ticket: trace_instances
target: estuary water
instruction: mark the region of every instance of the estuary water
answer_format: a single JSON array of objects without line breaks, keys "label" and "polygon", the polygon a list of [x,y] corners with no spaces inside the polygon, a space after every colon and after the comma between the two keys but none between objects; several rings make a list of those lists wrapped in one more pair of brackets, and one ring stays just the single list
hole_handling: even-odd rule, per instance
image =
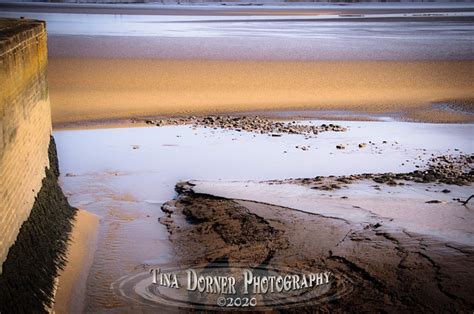
[{"label": "estuary water", "polygon": [[[86,285],[85,309],[90,312],[138,309],[137,305],[132,304],[110,290],[111,285],[121,277],[149,265],[172,263],[174,254],[173,248],[168,240],[168,231],[157,220],[163,216],[160,206],[175,196],[174,187],[177,182],[183,180],[208,180],[219,182],[279,179],[325,175],[340,175],[369,172],[402,172],[411,171],[424,164],[432,155],[447,154],[474,153],[474,124],[430,124],[387,121],[383,122],[333,122],[349,127],[347,132],[327,132],[310,139],[302,135],[284,135],[280,137],[272,137],[267,135],[188,126],[175,126],[55,131],[61,170],[61,184],[72,205],[100,216],[98,245]],[[367,195],[362,186],[357,186],[356,195]],[[306,121],[301,123],[329,123],[332,121]],[[339,144],[347,145],[345,150],[335,148]],[[367,147],[360,149],[358,143],[367,143]],[[407,191],[411,199],[414,192]],[[328,200],[323,200],[324,204],[330,204]]]}]

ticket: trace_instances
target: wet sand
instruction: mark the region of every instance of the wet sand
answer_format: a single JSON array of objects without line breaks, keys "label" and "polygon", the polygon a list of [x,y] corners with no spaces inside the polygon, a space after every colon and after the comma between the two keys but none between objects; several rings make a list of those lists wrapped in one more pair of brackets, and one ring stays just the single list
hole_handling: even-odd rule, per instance
[{"label": "wet sand", "polygon": [[[426,111],[414,117],[426,121],[473,122],[472,107],[474,74],[472,61],[406,62],[386,61],[327,61],[323,62],[257,61],[187,61],[144,59],[138,60],[122,59],[66,58],[50,58],[48,71],[53,123],[61,123],[88,120],[160,115],[259,110],[292,110],[296,109],[349,110],[373,113],[388,113],[399,112],[409,119],[412,112]],[[430,115],[430,102],[450,102],[456,100],[467,100],[468,116],[461,111],[453,113],[440,111]]]},{"label": "wet sand", "polygon": [[86,282],[93,259],[97,244],[97,235],[99,224],[99,217],[84,210],[78,210],[75,219],[76,219],[71,236],[70,243],[67,253],[67,263],[64,269],[60,273],[57,279],[57,283],[58,287],[56,291],[53,309],[54,313],[79,313],[83,311],[86,286]]},{"label": "wet sand", "polygon": [[[438,122],[473,122],[473,95],[472,87],[474,62],[472,56],[473,8],[465,4],[384,5],[380,4],[278,6],[252,7],[211,5],[206,6],[117,5],[26,4],[2,5],[2,16],[44,19],[47,23],[49,64],[48,71],[54,125],[93,120],[96,126],[102,121],[147,116],[246,111],[339,110],[391,114],[408,120]],[[454,104],[448,111],[438,104]]]}]

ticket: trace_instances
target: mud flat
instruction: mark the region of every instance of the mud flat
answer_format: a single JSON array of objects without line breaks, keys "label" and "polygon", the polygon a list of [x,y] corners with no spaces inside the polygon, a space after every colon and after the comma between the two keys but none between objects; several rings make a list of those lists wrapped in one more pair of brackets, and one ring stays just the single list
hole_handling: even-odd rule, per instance
[{"label": "mud flat", "polygon": [[[447,284],[455,282],[452,276],[466,275],[471,263],[472,213],[456,199],[465,200],[472,192],[471,156],[474,152],[472,145],[472,124],[431,124],[388,121],[294,121],[247,116],[243,117],[227,116],[167,118],[152,118],[135,122],[135,128],[55,130],[61,164],[62,185],[72,205],[100,216],[97,247],[86,283],[84,309],[91,312],[113,310],[163,310],[159,303],[145,304],[137,286],[129,282],[122,284],[121,278],[147,272],[154,265],[207,264],[226,255],[230,261],[249,260],[248,267],[266,260],[297,268],[325,267],[354,282],[342,286],[351,296],[342,308],[363,303],[351,291],[359,285],[372,289],[366,300],[374,310],[376,301],[403,286],[402,275],[417,287],[432,287],[433,291],[412,301],[420,310],[429,298],[440,295],[439,302],[445,304],[448,297],[437,290],[438,278],[447,293],[459,292]],[[408,293],[400,293],[386,301],[395,310],[408,309]],[[192,181],[194,194],[183,189],[177,197],[174,185],[181,181]],[[452,300],[453,309],[463,309],[471,301],[460,293],[458,297],[468,301]],[[361,256],[363,250],[370,251],[370,256],[387,257],[387,263]],[[430,160],[442,167],[442,172],[428,172]],[[437,273],[435,267],[417,251],[433,259],[443,270]],[[400,247],[386,239],[381,233],[400,239]],[[365,270],[385,288],[373,287],[373,280],[365,275]],[[207,217],[209,208],[215,208],[215,219]],[[422,270],[423,277],[403,265]],[[164,213],[160,206],[174,199],[166,208]],[[203,240],[203,247],[190,244]],[[372,240],[356,241],[364,236]],[[430,246],[427,254],[421,247]],[[406,254],[406,261],[397,266]],[[452,271],[445,280],[445,271]]]},{"label": "mud flat", "polygon": [[[179,262],[187,265],[212,264],[224,260],[231,266],[244,264],[249,267],[284,265],[296,269],[329,269],[337,276],[350,277],[349,287],[337,287],[346,290],[344,296],[318,305],[323,310],[351,311],[355,309],[367,311],[463,311],[472,308],[474,301],[471,294],[473,275],[470,270],[474,264],[474,250],[471,230],[474,217],[468,203],[463,204],[451,195],[469,196],[472,191],[472,163],[469,158],[468,167],[455,173],[469,180],[446,184],[434,179],[434,187],[427,183],[413,183],[407,192],[398,191],[383,183],[376,186],[377,193],[361,192],[361,186],[368,182],[353,186],[347,180],[344,188],[336,187],[333,192],[310,188],[305,180],[289,182],[207,182],[197,181],[180,183],[176,186],[177,198],[163,205],[162,209],[167,215],[159,220],[167,227],[171,240],[177,247]],[[314,300],[292,305],[293,310],[314,309]],[[319,178],[318,181],[335,178]],[[467,185],[462,188],[455,184]]]}]

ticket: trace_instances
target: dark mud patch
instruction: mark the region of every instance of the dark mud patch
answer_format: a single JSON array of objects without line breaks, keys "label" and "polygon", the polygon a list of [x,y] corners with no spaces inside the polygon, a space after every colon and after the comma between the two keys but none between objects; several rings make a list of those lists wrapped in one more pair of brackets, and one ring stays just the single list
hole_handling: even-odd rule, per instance
[{"label": "dark mud patch", "polygon": [[[275,251],[288,246],[283,229],[274,226],[260,216],[250,212],[247,208],[234,201],[206,195],[185,192],[180,197],[163,205],[163,210],[167,216],[159,220],[167,227],[173,241],[180,246],[193,247],[195,252],[199,252],[201,257],[197,259],[197,255],[193,253],[192,263],[213,262],[225,260],[229,262],[237,262],[255,266],[270,261]],[[201,241],[214,243],[213,248],[201,245]],[[187,254],[181,257],[185,259]],[[179,213],[179,218],[175,215]]]},{"label": "dark mud patch", "polygon": [[[355,311],[384,312],[416,311],[431,312],[449,312],[470,311],[474,305],[474,298],[470,293],[474,288],[474,276],[470,270],[474,268],[474,250],[470,247],[445,243],[424,236],[387,228],[384,219],[365,225],[355,224],[343,219],[296,211],[288,208],[255,202],[218,198],[211,195],[193,193],[192,184],[178,184],[177,189],[179,194],[176,200],[164,204],[163,211],[168,215],[160,221],[169,229],[170,238],[175,245],[180,261],[188,265],[195,265],[225,260],[231,266],[244,264],[248,267],[280,265],[294,270],[327,269],[337,276],[349,278],[352,292],[317,305],[320,311],[338,312]],[[314,303],[302,302],[287,307],[284,311],[314,311]],[[188,221],[191,216],[192,224]]]}]

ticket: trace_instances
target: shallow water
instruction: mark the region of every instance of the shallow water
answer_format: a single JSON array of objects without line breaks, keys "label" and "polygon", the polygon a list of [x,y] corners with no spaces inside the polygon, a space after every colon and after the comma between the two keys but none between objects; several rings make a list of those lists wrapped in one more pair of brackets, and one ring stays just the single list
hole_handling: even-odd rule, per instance
[{"label": "shallow water", "polygon": [[[127,56],[127,51],[147,56],[171,58],[209,57],[214,59],[231,58],[237,54],[231,50],[236,48],[239,56],[249,58],[262,58],[259,49],[264,49],[264,59],[300,59],[310,60],[324,59],[401,60],[472,60],[472,38],[474,14],[469,6],[463,7],[440,8],[437,12],[430,15],[421,13],[415,9],[405,8],[402,14],[395,8],[385,8],[386,13],[348,14],[339,14],[339,8],[327,7],[320,11],[312,11],[307,8],[293,15],[289,9],[283,16],[281,11],[270,8],[263,10],[243,10],[235,7],[218,13],[205,7],[176,9],[174,15],[167,15],[166,10],[156,12],[156,15],[137,15],[130,11],[117,11],[123,14],[98,14],[101,10],[90,10],[94,14],[45,12],[11,11],[0,12],[0,17],[21,17],[46,20],[50,44],[50,55],[73,56],[82,53],[57,43],[56,36],[75,35],[86,41],[98,36],[111,37],[119,41],[130,40],[122,37],[143,37],[140,51],[151,45],[158,51],[144,53],[128,47],[124,53],[108,49],[109,56]],[[169,55],[161,51],[162,42],[156,42],[157,39],[173,40],[164,44],[175,48],[175,55]],[[175,47],[189,47],[185,50],[212,50],[206,54],[198,51],[185,54]],[[192,41],[195,39],[206,40],[206,45]],[[233,48],[226,53],[221,53],[229,44]],[[279,52],[274,46],[284,47],[283,52]],[[427,13],[431,9],[425,6]],[[448,20],[436,20],[441,17]],[[272,49],[264,48],[271,45]],[[450,12],[454,8],[457,12]]]},{"label": "shallow water", "polygon": [[[174,185],[178,180],[198,179],[221,180],[260,180],[323,175],[339,175],[370,172],[402,172],[415,170],[414,160],[421,164],[433,154],[456,153],[455,149],[465,153],[474,152],[473,136],[474,124],[432,124],[397,122],[349,122],[341,121],[334,123],[349,127],[347,132],[326,132],[310,138],[300,135],[285,135],[278,137],[252,133],[185,126],[122,128],[91,130],[55,131],[55,136],[58,142],[62,174],[71,172],[80,177],[116,172],[126,176],[158,176]],[[336,149],[336,144],[344,144],[348,147],[343,150]],[[309,146],[309,151],[303,151],[294,146]],[[331,123],[328,121],[309,121],[299,123]],[[367,143],[367,147],[363,149],[358,148],[358,143]],[[74,180],[78,177],[72,177],[64,180]],[[132,149],[135,144],[139,149]],[[169,192],[164,199],[169,199]],[[422,160],[416,160],[420,155]]]},{"label": "shallow water", "polygon": [[[432,154],[461,153],[474,153],[474,124],[453,125],[409,123],[397,122],[335,122],[349,127],[349,131],[340,133],[328,132],[319,134],[316,138],[305,139],[303,135],[285,135],[278,137],[251,133],[180,126],[103,129],[93,130],[55,131],[60,164],[62,186],[72,205],[93,212],[101,217],[98,246],[93,265],[87,282],[86,311],[103,311],[109,309],[130,309],[131,305],[112,291],[109,286],[122,276],[142,268],[144,264],[165,264],[173,261],[173,248],[169,245],[167,229],[156,220],[163,215],[160,209],[162,203],[175,197],[174,186],[179,180],[262,180],[323,175],[338,175],[369,172],[404,172],[416,169],[416,165],[423,165]],[[336,144],[346,144],[346,150],[336,150]],[[357,145],[363,142],[368,144],[366,148],[360,150]],[[310,146],[306,152],[295,147]],[[307,121],[303,123],[324,123],[321,121]]]},{"label": "shallow water", "polygon": [[[470,207],[461,205],[453,199],[465,199],[474,192],[472,186],[456,186],[441,184],[413,184],[409,182],[402,186],[384,186],[374,189],[375,184],[372,180],[355,182],[346,187],[331,191],[320,191],[311,189],[311,186],[304,186],[292,184],[269,184],[250,182],[234,182],[192,181],[196,186],[192,188],[195,192],[233,199],[240,199],[272,204],[295,209],[328,217],[336,217],[358,225],[361,229],[368,225],[383,222],[384,227],[398,232],[402,230],[411,233],[421,234],[445,243],[453,243],[472,246],[474,242],[474,235],[472,231],[474,215]],[[430,204],[425,202],[437,199],[440,204]],[[445,189],[449,189],[450,193],[441,193]]]}]

